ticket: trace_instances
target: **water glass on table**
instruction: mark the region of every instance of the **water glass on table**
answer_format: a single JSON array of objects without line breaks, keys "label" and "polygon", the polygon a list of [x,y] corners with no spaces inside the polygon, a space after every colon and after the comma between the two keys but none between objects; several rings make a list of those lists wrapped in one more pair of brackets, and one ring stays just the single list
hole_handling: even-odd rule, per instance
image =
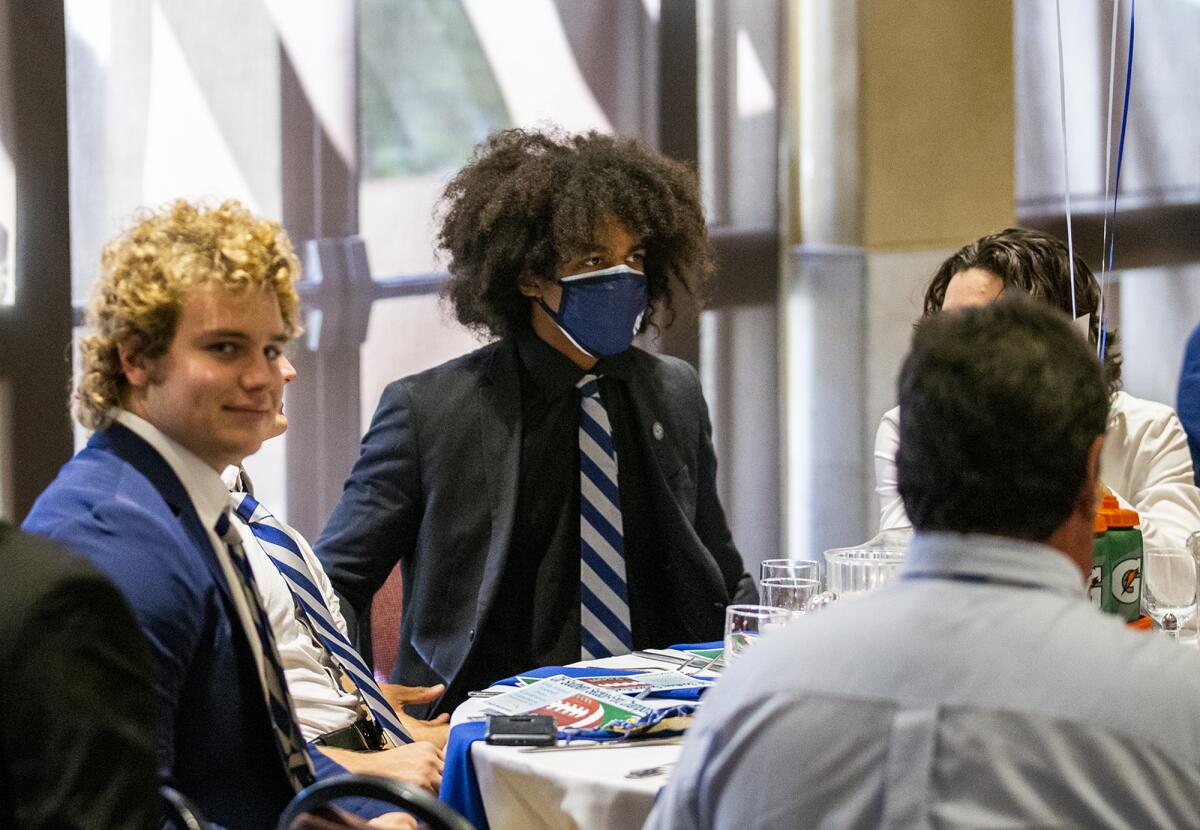
[{"label": "water glass on table", "polygon": [[[1148,547],[1143,549],[1141,607],[1144,612],[1152,618],[1156,630],[1162,630],[1171,640],[1178,640],[1180,632],[1186,628],[1197,612],[1197,560],[1188,549],[1181,547]],[[1187,639],[1195,639],[1194,634]]]},{"label": "water glass on table", "polygon": [[817,580],[791,577],[774,577],[762,579],[762,602],[767,606],[782,608],[789,612],[789,616],[794,619],[808,612],[811,602],[820,592],[820,584]]},{"label": "water glass on table", "polygon": [[779,578],[793,578],[820,581],[820,564],[812,560],[790,559],[771,559],[762,561],[761,566],[760,580],[764,581],[768,579]]},{"label": "water glass on table", "polygon": [[783,628],[789,622],[790,614],[786,609],[761,605],[729,605],[726,609],[723,658],[727,665],[748,649],[763,636]]}]

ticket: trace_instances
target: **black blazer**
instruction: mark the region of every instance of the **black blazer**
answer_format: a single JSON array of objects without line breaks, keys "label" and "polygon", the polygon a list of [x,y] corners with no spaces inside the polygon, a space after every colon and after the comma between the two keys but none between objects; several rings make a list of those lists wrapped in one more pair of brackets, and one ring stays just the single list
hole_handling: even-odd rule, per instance
[{"label": "black blazer", "polygon": [[129,608],[117,589],[85,560],[70,555],[52,543],[0,524],[0,680],[0,827],[68,827],[149,828],[159,825],[157,744],[160,720],[154,695],[150,651]]},{"label": "black blazer", "polygon": [[[342,602],[352,628],[396,562],[401,561],[405,598],[394,680],[410,684],[447,683],[447,692],[431,711],[446,711],[466,697],[454,680],[471,652],[478,628],[494,602],[509,550],[518,490],[521,437],[519,359],[514,342],[502,340],[428,371],[393,382],[385,390],[342,497],[315,548]],[[673,615],[655,611],[663,630],[633,632],[636,646],[720,639],[726,604],[756,600],[758,594],[733,542],[714,486],[716,465],[707,410],[695,370],[684,361],[632,349],[629,390],[642,456],[649,459],[647,488],[663,548],[651,574],[629,575],[630,606],[635,618],[640,586],[647,577],[669,587],[675,599]]]}]

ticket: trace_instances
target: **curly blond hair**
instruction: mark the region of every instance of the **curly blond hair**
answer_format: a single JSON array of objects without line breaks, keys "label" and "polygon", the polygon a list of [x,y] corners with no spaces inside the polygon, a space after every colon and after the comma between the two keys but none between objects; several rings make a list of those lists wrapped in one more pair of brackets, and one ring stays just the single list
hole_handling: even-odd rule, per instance
[{"label": "curly blond hair", "polygon": [[236,200],[227,200],[215,209],[180,200],[161,209],[139,211],[134,217],[134,224],[106,245],[101,256],[101,273],[94,285],[86,320],[91,333],[80,341],[82,375],[73,396],[75,416],[86,429],[103,430],[110,425],[127,383],[121,368],[119,348],[132,342],[143,355],[154,358],[166,353],[174,334],[186,292],[199,285],[218,284],[239,292],[255,288],[270,288],[277,298],[288,338],[299,334],[299,299],[293,284],[300,274],[300,265],[287,235],[277,223],[254,215]]}]

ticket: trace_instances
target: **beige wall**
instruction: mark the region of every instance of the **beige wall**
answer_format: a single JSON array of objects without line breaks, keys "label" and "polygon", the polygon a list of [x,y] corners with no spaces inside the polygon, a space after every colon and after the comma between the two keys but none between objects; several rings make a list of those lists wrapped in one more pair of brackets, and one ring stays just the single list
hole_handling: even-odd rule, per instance
[{"label": "beige wall", "polygon": [[862,245],[869,250],[914,250],[954,247],[991,230],[1011,225],[1014,219],[1012,8],[1011,0],[972,0],[963,3],[940,0],[862,0],[859,5],[859,123],[863,226]]}]

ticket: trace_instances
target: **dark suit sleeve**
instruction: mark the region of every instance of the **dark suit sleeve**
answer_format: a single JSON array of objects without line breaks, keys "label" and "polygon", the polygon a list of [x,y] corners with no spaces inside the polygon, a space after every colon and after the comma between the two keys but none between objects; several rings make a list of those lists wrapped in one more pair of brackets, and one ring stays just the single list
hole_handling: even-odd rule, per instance
[{"label": "dark suit sleeve", "polygon": [[160,724],[150,667],[150,656],[132,614],[116,589],[99,575],[74,578],[57,585],[38,601],[17,633],[21,647],[12,650],[4,672],[1,710],[3,754],[9,768],[15,825],[28,828],[71,827],[137,828],[153,827],[158,820],[156,737]]},{"label": "dark suit sleeve", "polygon": [[753,604],[758,602],[758,592],[752,577],[746,570],[740,553],[734,544],[718,494],[716,484],[717,462],[712,440],[712,428],[707,406],[695,370],[691,369],[695,399],[694,405],[700,419],[700,431],[698,453],[696,522],[695,527],[697,534],[719,566],[733,604]]},{"label": "dark suit sleeve", "polygon": [[340,500],[315,546],[315,550],[334,588],[343,600],[342,611],[353,636],[357,620],[398,561],[414,549],[420,522],[420,476],[417,438],[410,392],[404,381],[396,381],[385,388],[371,425],[363,440],[360,455],[351,472]]}]

